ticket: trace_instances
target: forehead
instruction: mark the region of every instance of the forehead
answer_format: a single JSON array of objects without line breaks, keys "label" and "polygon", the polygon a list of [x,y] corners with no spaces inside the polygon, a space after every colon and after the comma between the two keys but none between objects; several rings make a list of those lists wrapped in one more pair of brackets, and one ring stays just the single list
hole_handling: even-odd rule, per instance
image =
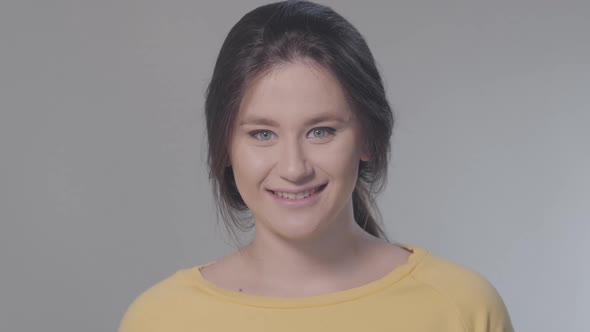
[{"label": "forehead", "polygon": [[345,93],[337,79],[329,71],[318,65],[308,62],[301,61],[282,65],[273,69],[269,72],[255,80],[246,88],[239,110],[238,119],[242,120],[250,116],[267,117],[280,120],[293,121],[315,116],[319,113],[327,113],[337,116],[348,117],[352,116]]}]

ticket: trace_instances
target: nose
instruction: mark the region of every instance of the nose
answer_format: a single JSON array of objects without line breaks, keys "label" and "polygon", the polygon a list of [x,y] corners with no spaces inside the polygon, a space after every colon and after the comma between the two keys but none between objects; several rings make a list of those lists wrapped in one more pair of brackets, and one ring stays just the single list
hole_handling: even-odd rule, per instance
[{"label": "nose", "polygon": [[305,150],[301,143],[294,140],[283,145],[279,148],[282,150],[279,156],[278,167],[279,175],[286,180],[293,183],[305,183],[313,174],[313,169],[307,160]]}]

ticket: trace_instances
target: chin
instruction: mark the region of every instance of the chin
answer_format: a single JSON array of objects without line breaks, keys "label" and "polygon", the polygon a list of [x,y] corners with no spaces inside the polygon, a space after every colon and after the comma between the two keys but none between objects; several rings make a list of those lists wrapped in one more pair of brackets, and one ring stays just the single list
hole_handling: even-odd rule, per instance
[{"label": "chin", "polygon": [[284,239],[296,241],[308,240],[316,237],[321,234],[324,228],[321,221],[314,218],[314,220],[305,220],[305,218],[297,218],[293,217],[291,218],[275,219],[280,221],[280,225],[274,225],[270,231]]}]

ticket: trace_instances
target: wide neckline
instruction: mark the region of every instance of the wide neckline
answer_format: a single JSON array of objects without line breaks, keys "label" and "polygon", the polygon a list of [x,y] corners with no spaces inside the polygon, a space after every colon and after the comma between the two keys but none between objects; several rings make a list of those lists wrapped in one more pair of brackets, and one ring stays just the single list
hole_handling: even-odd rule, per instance
[{"label": "wide neckline", "polygon": [[213,261],[190,268],[182,271],[192,284],[210,295],[232,302],[244,305],[271,308],[300,308],[330,305],[349,301],[372,294],[386,287],[388,287],[398,282],[408,275],[423,259],[426,256],[430,254],[426,249],[398,243],[395,243],[401,247],[407,249],[412,252],[409,256],[407,262],[398,266],[381,278],[363,285],[353,288],[318,295],[302,297],[275,297],[255,295],[243,293],[223,288],[206,279],[201,273],[200,269],[217,262]]}]

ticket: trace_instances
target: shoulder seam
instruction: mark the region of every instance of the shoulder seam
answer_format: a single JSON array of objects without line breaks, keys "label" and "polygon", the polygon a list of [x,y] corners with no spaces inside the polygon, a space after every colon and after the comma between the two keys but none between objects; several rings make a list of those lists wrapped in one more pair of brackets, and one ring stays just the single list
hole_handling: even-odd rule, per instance
[{"label": "shoulder seam", "polygon": [[453,307],[457,313],[458,318],[462,325],[465,332],[469,332],[469,330],[459,307],[454,300],[437,288],[429,283],[425,281],[420,279],[412,272],[411,277],[415,280],[425,285],[436,292],[438,294],[452,304]]}]

